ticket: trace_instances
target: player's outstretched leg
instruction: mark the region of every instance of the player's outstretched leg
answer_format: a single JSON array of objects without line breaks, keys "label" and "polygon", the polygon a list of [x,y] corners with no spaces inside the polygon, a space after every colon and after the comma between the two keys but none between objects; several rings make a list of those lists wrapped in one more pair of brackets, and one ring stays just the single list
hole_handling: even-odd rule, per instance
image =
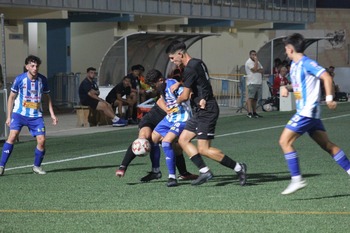
[{"label": "player's outstretched leg", "polygon": [[132,145],[131,143],[127,150],[124,156],[123,160],[121,164],[116,171],[116,176],[119,177],[124,177],[126,171],[128,166],[131,162],[132,160],[136,158],[136,156],[132,151]]}]

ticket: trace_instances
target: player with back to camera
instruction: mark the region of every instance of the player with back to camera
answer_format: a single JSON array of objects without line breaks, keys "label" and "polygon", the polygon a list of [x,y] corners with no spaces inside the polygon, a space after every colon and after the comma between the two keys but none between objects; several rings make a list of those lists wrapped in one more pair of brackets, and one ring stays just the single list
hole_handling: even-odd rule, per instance
[{"label": "player with back to camera", "polygon": [[[158,99],[157,102],[151,109],[148,113],[143,116],[139,124],[139,129],[138,138],[144,138],[149,140],[151,144],[151,148],[150,157],[152,165],[152,171],[146,176],[141,178],[140,182],[148,182],[152,180],[159,179],[163,176],[160,170],[160,151],[159,144],[152,143],[151,136],[154,129],[159,122],[167,115],[166,110],[166,106],[164,101]],[[179,179],[185,180],[189,180],[196,179],[198,175],[194,175],[187,171],[185,161],[181,150],[176,149],[176,165],[179,171]],[[132,143],[128,148],[125,154],[121,164],[116,172],[116,176],[123,177],[129,165],[136,156],[132,151]],[[162,74],[157,70],[153,69],[148,71],[146,75],[146,82],[154,88],[158,89],[163,82],[164,84],[164,78]]]},{"label": "player with back to camera", "polygon": [[10,128],[10,132],[7,141],[4,143],[2,153],[0,164],[0,176],[4,174],[6,164],[13,150],[15,140],[16,140],[23,126],[27,126],[33,137],[36,137],[37,145],[34,152],[34,164],[32,168],[33,172],[37,174],[43,175],[47,173],[40,167],[45,154],[45,148],[46,134],[44,121],[42,113],[42,107],[41,103],[43,96],[47,97],[49,110],[52,122],[55,126],[58,122],[58,120],[54,113],[51,99],[49,93],[50,91],[48,85],[47,78],[38,72],[41,62],[40,58],[30,55],[25,59],[25,67],[27,71],[16,77],[14,82],[12,85],[7,105],[7,116],[6,123]]},{"label": "player with back to camera", "polygon": [[291,175],[291,182],[285,190],[281,194],[285,195],[293,193],[305,187],[307,183],[302,177],[300,170],[298,158],[298,154],[293,145],[296,140],[302,135],[307,132],[312,139],[324,150],[329,153],[339,166],[342,167],[350,176],[350,162],[342,149],[332,142],[329,139],[324,126],[321,120],[320,111],[320,100],[321,96],[320,83],[321,79],[324,83],[326,98],[326,103],[329,109],[336,109],[337,103],[333,100],[332,89],[332,78],[327,71],[315,61],[304,55],[305,45],[305,40],[301,34],[295,33],[284,39],[285,49],[287,55],[292,62],[290,71],[291,85],[285,86],[281,90],[281,96],[288,97],[289,91],[293,91],[296,101],[296,114],[289,120],[280,137],[279,142],[281,147]]},{"label": "player with back to camera", "polygon": [[[246,165],[243,163],[239,163],[233,160],[218,149],[211,146],[211,141],[214,137],[216,124],[219,116],[219,107],[213,95],[212,87],[210,83],[208,71],[206,65],[199,59],[193,58],[187,53],[187,49],[185,43],[175,40],[167,47],[166,52],[171,62],[178,66],[184,65],[183,78],[183,85],[184,89],[181,95],[178,96],[177,103],[180,103],[189,99],[192,91],[192,98],[195,109],[193,113],[193,117],[188,120],[184,129],[179,138],[179,144],[184,151],[190,158],[193,163],[198,167],[200,174],[198,178],[192,182],[192,185],[199,185],[204,183],[213,177],[212,173],[205,163],[201,156],[202,155],[206,156],[235,171],[239,178],[240,185],[244,186],[247,180],[246,171]],[[191,142],[197,136],[197,147]]]}]

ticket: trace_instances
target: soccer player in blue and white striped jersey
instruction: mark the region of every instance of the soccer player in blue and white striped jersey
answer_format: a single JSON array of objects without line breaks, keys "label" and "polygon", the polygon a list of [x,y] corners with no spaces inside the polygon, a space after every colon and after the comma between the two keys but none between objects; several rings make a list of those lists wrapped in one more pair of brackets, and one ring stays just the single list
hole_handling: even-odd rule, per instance
[{"label": "soccer player in blue and white striped jersey", "polygon": [[[177,97],[183,92],[183,87],[179,85],[179,81],[171,77],[167,79],[166,78],[166,82],[161,91],[162,93],[162,98],[164,99],[166,106],[168,110],[168,113],[158,125],[157,125],[152,134],[152,140],[155,144],[162,140],[162,147],[164,151],[169,174],[168,179],[167,186],[170,187],[177,186],[175,163],[175,152],[172,146],[172,144],[181,133],[185,127],[187,120],[191,118],[192,114],[190,100],[177,104]],[[175,91],[172,91],[172,87],[176,86]],[[183,76],[179,76],[180,79]]]},{"label": "soccer player in blue and white striped jersey", "polygon": [[16,77],[11,89],[7,105],[7,118],[6,123],[10,128],[9,136],[6,142],[4,143],[2,153],[0,164],[0,175],[3,175],[6,164],[13,150],[15,140],[16,140],[23,126],[27,126],[33,137],[36,137],[37,141],[37,145],[34,152],[35,157],[34,158],[33,172],[42,175],[47,173],[42,169],[41,164],[45,154],[45,126],[42,111],[41,101],[44,94],[47,97],[49,110],[53,124],[56,125],[58,120],[54,113],[51,99],[49,95],[50,91],[48,85],[47,78],[38,72],[41,61],[38,57],[31,55],[25,59],[25,68],[28,70]]},{"label": "soccer player in blue and white striped jersey", "polygon": [[315,61],[304,55],[305,45],[305,40],[301,34],[296,33],[287,37],[284,41],[286,54],[292,62],[290,72],[291,84],[281,89],[281,96],[288,96],[289,91],[293,91],[296,101],[296,113],[289,121],[285,127],[279,139],[279,143],[284,153],[284,156],[291,174],[291,184],[281,193],[284,195],[293,193],[305,187],[307,183],[302,177],[299,166],[298,155],[293,145],[296,140],[302,135],[307,132],[314,141],[323,149],[330,154],[340,167],[342,167],[350,176],[350,162],[342,149],[332,142],[329,139],[324,126],[320,118],[320,99],[321,95],[320,82],[323,81],[326,95],[326,103],[329,109],[335,109],[337,104],[333,99],[332,82],[332,78],[326,70]]}]

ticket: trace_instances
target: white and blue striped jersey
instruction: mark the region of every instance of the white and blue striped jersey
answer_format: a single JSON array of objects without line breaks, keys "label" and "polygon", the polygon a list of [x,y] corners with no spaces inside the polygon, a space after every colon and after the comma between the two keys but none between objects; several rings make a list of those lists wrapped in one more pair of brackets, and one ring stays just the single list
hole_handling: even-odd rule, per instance
[{"label": "white and blue striped jersey", "polygon": [[27,77],[27,72],[26,72],[16,77],[14,82],[11,88],[11,91],[17,94],[14,105],[13,112],[28,117],[42,117],[42,109],[41,102],[42,94],[48,94],[50,91],[48,87],[47,78],[41,74],[37,74],[37,78],[32,80]]},{"label": "white and blue striped jersey", "polygon": [[190,100],[185,101],[180,104],[176,104],[177,97],[183,92],[183,88],[181,85],[178,90],[173,93],[171,92],[170,87],[176,83],[177,83],[177,80],[173,79],[167,79],[166,81],[166,85],[164,93],[164,97],[166,104],[167,108],[172,110],[172,113],[167,115],[166,117],[169,122],[185,122],[190,118],[192,117],[192,112],[190,102]]},{"label": "white and blue striped jersey", "polygon": [[319,76],[326,70],[317,63],[317,62],[311,59],[304,55],[301,60],[296,63],[292,61],[290,72],[291,81],[293,88],[294,94],[296,101],[296,106],[297,114],[307,117],[313,118],[320,119],[320,99],[321,95],[320,82]]}]

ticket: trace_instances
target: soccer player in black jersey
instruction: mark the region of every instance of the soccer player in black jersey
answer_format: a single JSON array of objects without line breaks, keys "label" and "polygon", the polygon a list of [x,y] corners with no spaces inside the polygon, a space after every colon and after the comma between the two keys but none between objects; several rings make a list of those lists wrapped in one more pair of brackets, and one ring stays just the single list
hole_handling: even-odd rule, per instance
[{"label": "soccer player in black jersey", "polygon": [[[211,179],[214,176],[201,157],[203,155],[216,161],[223,165],[232,169],[236,172],[239,178],[240,185],[245,186],[247,177],[246,174],[246,164],[237,162],[233,160],[218,149],[211,146],[211,141],[214,137],[216,124],[219,114],[219,107],[213,95],[212,87],[209,80],[209,76],[207,68],[203,61],[199,59],[193,58],[187,53],[185,43],[175,40],[167,47],[166,52],[171,62],[178,66],[184,65],[183,80],[184,91],[178,98],[177,102],[179,103],[191,98],[195,107],[192,118],[186,122],[186,126],[179,138],[179,144],[192,161],[199,169],[200,174],[198,178],[192,182],[192,185],[200,185]],[[190,141],[197,136],[197,147]]]},{"label": "soccer player in black jersey", "polygon": [[[160,151],[159,144],[152,143],[151,139],[152,131],[157,125],[167,114],[164,110],[166,110],[165,101],[158,101],[147,114],[143,116],[139,124],[139,129],[138,138],[143,138],[148,139],[151,143],[152,147],[150,156],[152,163],[152,171],[147,175],[141,178],[140,182],[148,182],[155,179],[160,179],[162,175],[159,168],[160,168],[159,159],[160,161]],[[175,149],[176,153],[176,165],[179,172],[179,180],[192,180],[197,178],[198,176],[190,173],[187,170],[184,158],[181,150]],[[120,166],[116,171],[116,177],[123,177],[130,162],[137,157],[131,150],[132,143],[128,148]],[[164,77],[158,70],[152,69],[147,73],[146,78],[147,83],[157,89],[164,81]]]}]

